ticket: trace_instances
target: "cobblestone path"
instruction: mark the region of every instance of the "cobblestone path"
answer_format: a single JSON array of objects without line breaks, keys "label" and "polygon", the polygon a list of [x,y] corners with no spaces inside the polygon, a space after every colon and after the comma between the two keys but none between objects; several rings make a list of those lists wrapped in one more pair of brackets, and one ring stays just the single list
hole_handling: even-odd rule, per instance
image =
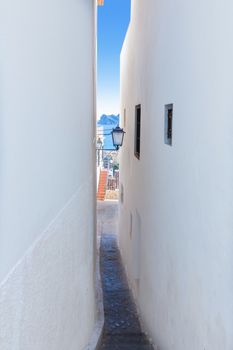
[{"label": "cobblestone path", "polygon": [[101,346],[100,347],[101,350],[154,350],[143,333],[142,333],[139,321],[137,315],[134,303],[131,296],[122,264],[120,255],[116,240],[116,235],[102,234],[101,238],[100,257],[101,276],[102,278],[104,302],[105,322],[104,332]]}]

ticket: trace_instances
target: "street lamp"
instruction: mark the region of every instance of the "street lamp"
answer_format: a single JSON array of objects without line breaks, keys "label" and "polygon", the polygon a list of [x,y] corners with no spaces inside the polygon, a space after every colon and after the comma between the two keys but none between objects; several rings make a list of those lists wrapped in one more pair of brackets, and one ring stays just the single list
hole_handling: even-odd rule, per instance
[{"label": "street lamp", "polygon": [[102,148],[103,143],[102,142],[100,138],[100,136],[96,142],[96,146],[97,150],[101,150]]},{"label": "street lamp", "polygon": [[102,149],[103,145],[102,140],[100,138],[100,136],[96,142],[97,155],[99,156],[97,157],[98,163],[98,167],[100,164],[100,153]]},{"label": "street lamp", "polygon": [[121,145],[122,147],[125,132],[124,131],[123,129],[118,126],[112,130],[111,135],[112,133],[112,138],[113,144],[117,151]]}]

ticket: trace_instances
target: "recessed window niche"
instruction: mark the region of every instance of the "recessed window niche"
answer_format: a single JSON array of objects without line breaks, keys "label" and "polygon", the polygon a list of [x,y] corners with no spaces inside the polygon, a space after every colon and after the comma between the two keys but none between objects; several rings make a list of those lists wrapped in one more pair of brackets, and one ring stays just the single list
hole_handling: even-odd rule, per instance
[{"label": "recessed window niche", "polygon": [[172,140],[173,132],[172,128],[173,124],[173,104],[168,104],[166,105],[165,106],[165,125],[164,140],[165,144],[172,146]]},{"label": "recessed window niche", "polygon": [[135,108],[135,132],[134,149],[135,158],[140,159],[140,154],[141,132],[141,105],[137,105]]}]

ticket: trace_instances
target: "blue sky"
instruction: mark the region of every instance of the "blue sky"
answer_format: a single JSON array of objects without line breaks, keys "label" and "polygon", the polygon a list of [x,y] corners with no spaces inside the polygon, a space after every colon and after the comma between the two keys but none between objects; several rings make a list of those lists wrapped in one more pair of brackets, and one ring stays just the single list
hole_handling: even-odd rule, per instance
[{"label": "blue sky", "polygon": [[97,111],[99,117],[103,114],[119,114],[119,92],[120,84],[119,80],[120,76],[120,53],[129,22],[130,16],[130,0],[105,0],[103,7],[98,7],[98,71],[97,104],[98,104]]}]

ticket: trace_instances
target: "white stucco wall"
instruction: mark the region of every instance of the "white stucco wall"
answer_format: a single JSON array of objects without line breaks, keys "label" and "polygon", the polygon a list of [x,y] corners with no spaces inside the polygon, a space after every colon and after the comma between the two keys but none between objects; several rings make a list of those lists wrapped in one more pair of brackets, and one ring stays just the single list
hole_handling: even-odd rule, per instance
[{"label": "white stucco wall", "polygon": [[23,0],[19,2],[15,0],[0,0],[0,192],[0,350],[56,350],[84,349],[94,328],[95,315],[93,263],[94,247],[94,206],[95,190],[94,157],[95,67],[95,0]]},{"label": "white stucco wall", "polygon": [[[160,350],[231,350],[233,346],[233,253],[233,215],[233,165],[232,158],[233,140],[232,95],[233,87],[232,78],[233,46],[232,42],[233,26],[232,20],[233,6],[231,1],[209,1],[133,0],[131,22],[121,54],[121,114],[126,107],[126,134],[121,156],[121,180],[124,190],[124,200],[120,212],[120,244],[125,264],[145,326]],[[142,103],[141,159],[137,160],[134,155],[134,121],[135,105]],[[164,144],[164,105],[174,103],[173,132],[173,147]]]}]

